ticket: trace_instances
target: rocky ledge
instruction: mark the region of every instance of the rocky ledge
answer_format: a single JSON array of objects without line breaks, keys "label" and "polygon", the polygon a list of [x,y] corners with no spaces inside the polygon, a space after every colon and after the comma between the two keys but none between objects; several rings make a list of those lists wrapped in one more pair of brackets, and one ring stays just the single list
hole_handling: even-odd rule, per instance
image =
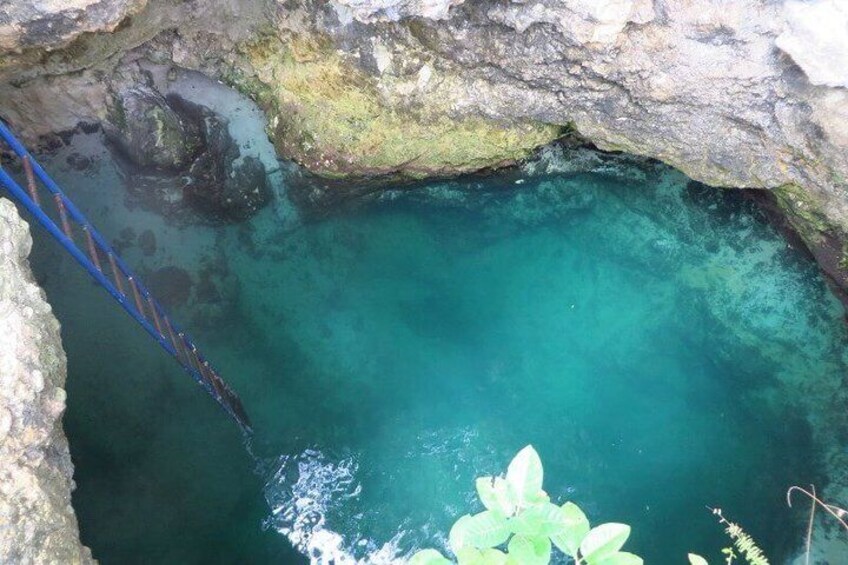
[{"label": "rocky ledge", "polygon": [[110,122],[125,90],[145,79],[144,62],[198,70],[238,88],[260,102],[268,117],[269,130],[280,153],[327,177],[417,177],[453,174],[518,162],[536,147],[571,131],[603,149],[657,158],[682,170],[692,178],[714,186],[767,189],[829,275],[842,288],[848,287],[848,7],[838,0],[741,0],[729,3],[682,0],[214,0],[75,0],[63,8],[45,0],[25,0],[0,8],[0,114],[31,138],[75,127],[79,121]]},{"label": "rocky ledge", "polygon": [[90,551],[80,543],[77,521],[71,503],[73,468],[61,421],[65,406],[66,357],[60,342],[60,327],[42,291],[34,281],[28,262],[32,242],[27,224],[20,217],[10,201],[0,198],[0,527],[0,563],[54,563],[73,564],[94,563]]}]

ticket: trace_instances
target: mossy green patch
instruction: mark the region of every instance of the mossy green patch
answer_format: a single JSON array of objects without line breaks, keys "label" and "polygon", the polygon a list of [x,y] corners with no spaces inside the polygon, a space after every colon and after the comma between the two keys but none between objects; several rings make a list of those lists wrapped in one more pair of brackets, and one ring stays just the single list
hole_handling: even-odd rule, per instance
[{"label": "mossy green patch", "polygon": [[231,77],[231,83],[249,93],[269,112],[271,132],[280,153],[293,158],[318,174],[333,177],[360,175],[398,174],[409,177],[460,173],[513,163],[528,156],[533,149],[561,136],[561,127],[528,121],[505,124],[479,117],[453,118],[438,110],[416,113],[391,107],[381,99],[374,80],[334,50],[331,43],[323,38],[295,36],[284,42],[274,37],[248,46],[245,52],[256,73],[255,78]]},{"label": "mossy green patch", "polygon": [[833,230],[833,226],[828,222],[819,205],[811,194],[799,185],[788,183],[775,188],[773,191],[782,210],[787,213],[794,227],[808,243],[814,243],[821,239],[823,234]]},{"label": "mossy green patch", "polygon": [[848,282],[848,231],[845,226],[831,220],[824,212],[824,207],[813,194],[796,184],[785,184],[773,189],[779,205],[796,231],[810,248],[825,271],[836,280],[838,285],[844,288]]}]

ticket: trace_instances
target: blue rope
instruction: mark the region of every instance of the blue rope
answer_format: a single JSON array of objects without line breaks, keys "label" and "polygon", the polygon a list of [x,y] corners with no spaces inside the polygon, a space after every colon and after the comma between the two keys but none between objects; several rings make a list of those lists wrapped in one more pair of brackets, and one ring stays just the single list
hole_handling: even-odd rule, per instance
[{"label": "blue rope", "polygon": [[[194,378],[242,428],[247,434],[252,431],[250,422],[237,395],[218,377],[223,390],[223,395],[197,370],[192,366],[189,358],[185,364],[165,333],[158,331],[136,306],[131,297],[121,292],[113,283],[54,221],[4,169],[0,166],[0,182],[8,191],[74,258],[166,351],[174,357],[188,374]],[[217,373],[199,353],[192,340],[170,321],[164,310],[140,281],[100,234],[88,221],[26,149],[0,119],[0,136],[20,159],[29,160],[33,173],[54,196],[59,198],[72,219],[90,234],[97,248],[114,260],[120,273],[114,273],[116,277],[124,276],[135,283],[142,301],[149,300],[149,304],[165,319],[185,348],[184,354],[187,358],[194,351],[198,362],[209,368],[209,373],[217,378]]]}]

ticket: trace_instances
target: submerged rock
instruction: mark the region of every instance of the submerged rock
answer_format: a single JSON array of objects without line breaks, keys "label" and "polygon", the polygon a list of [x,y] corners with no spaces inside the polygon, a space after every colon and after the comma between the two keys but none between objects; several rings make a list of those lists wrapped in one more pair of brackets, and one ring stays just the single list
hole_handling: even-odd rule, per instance
[{"label": "submerged rock", "polygon": [[92,161],[89,157],[82,155],[78,152],[74,152],[67,157],[66,161],[69,166],[73,169],[79,171],[84,171],[88,169],[92,165]]},{"label": "submerged rock", "polygon": [[189,181],[182,190],[187,203],[208,218],[229,222],[243,221],[249,218],[270,201],[271,196],[264,165],[257,159],[251,156],[240,158],[240,150],[230,134],[227,120],[208,109],[172,95],[168,100],[186,114],[194,116],[201,125],[206,148],[192,164],[188,172]]},{"label": "submerged rock", "polygon": [[77,521],[71,505],[73,467],[61,421],[65,406],[66,359],[60,340],[60,326],[30,270],[28,258],[32,243],[27,225],[20,217],[10,201],[0,198],[0,525],[0,563],[56,563],[71,564],[94,563],[90,551],[80,543]]},{"label": "submerged rock", "polygon": [[190,210],[211,221],[236,222],[248,219],[271,200],[264,164],[252,156],[241,157],[239,148],[230,134],[228,121],[208,108],[171,95],[166,98],[151,89],[146,89],[144,96],[134,96],[132,100],[145,99],[145,103],[135,103],[133,107],[145,109],[128,115],[135,116],[121,131],[130,131],[130,135],[123,138],[114,133],[110,134],[121,154],[130,156],[129,162],[124,163],[128,189],[142,203],[166,215],[184,218]]},{"label": "submerged rock", "polygon": [[149,257],[154,255],[157,250],[157,243],[155,234],[153,231],[148,229],[143,231],[138,238],[138,244],[144,256]]},{"label": "submerged rock", "polygon": [[193,283],[191,276],[186,270],[175,266],[166,266],[156,270],[146,278],[150,288],[164,307],[171,308],[182,306],[186,304],[191,294]]},{"label": "submerged rock", "polygon": [[191,120],[185,119],[171,107],[159,93],[148,87],[136,86],[118,94],[115,98],[111,122],[106,130],[108,140],[136,166],[143,170],[154,172],[177,172],[186,169],[195,157],[203,148],[203,140],[197,123]]}]

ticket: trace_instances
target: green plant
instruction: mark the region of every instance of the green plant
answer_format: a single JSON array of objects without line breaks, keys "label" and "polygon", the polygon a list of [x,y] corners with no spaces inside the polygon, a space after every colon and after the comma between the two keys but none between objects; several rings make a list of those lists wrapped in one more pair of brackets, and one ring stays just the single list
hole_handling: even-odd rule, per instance
[{"label": "green plant", "polygon": [[[463,515],[453,526],[449,535],[449,545],[460,565],[544,565],[549,563],[554,546],[564,553],[572,557],[577,565],[642,565],[643,560],[634,554],[620,551],[630,534],[630,526],[618,523],[607,523],[591,528],[588,519],[578,506],[570,502],[559,506],[551,502],[548,495],[543,489],[543,467],[537,452],[529,445],[517,454],[509,465],[505,476],[481,477],[476,480],[476,490],[486,510],[474,515]],[[410,565],[442,565],[453,563],[436,550],[426,549],[417,553],[411,558]]]},{"label": "green plant", "polygon": [[[729,521],[723,516],[721,509],[715,508],[711,510],[714,515],[718,516],[720,523],[726,527],[725,531],[731,539],[733,543],[733,547],[727,547],[722,550],[725,560],[725,565],[732,565],[735,559],[741,556],[750,565],[769,565],[769,561],[750,535],[745,532],[739,525]],[[698,555],[690,553],[688,557],[691,565],[708,565],[708,562],[702,557]]]}]

